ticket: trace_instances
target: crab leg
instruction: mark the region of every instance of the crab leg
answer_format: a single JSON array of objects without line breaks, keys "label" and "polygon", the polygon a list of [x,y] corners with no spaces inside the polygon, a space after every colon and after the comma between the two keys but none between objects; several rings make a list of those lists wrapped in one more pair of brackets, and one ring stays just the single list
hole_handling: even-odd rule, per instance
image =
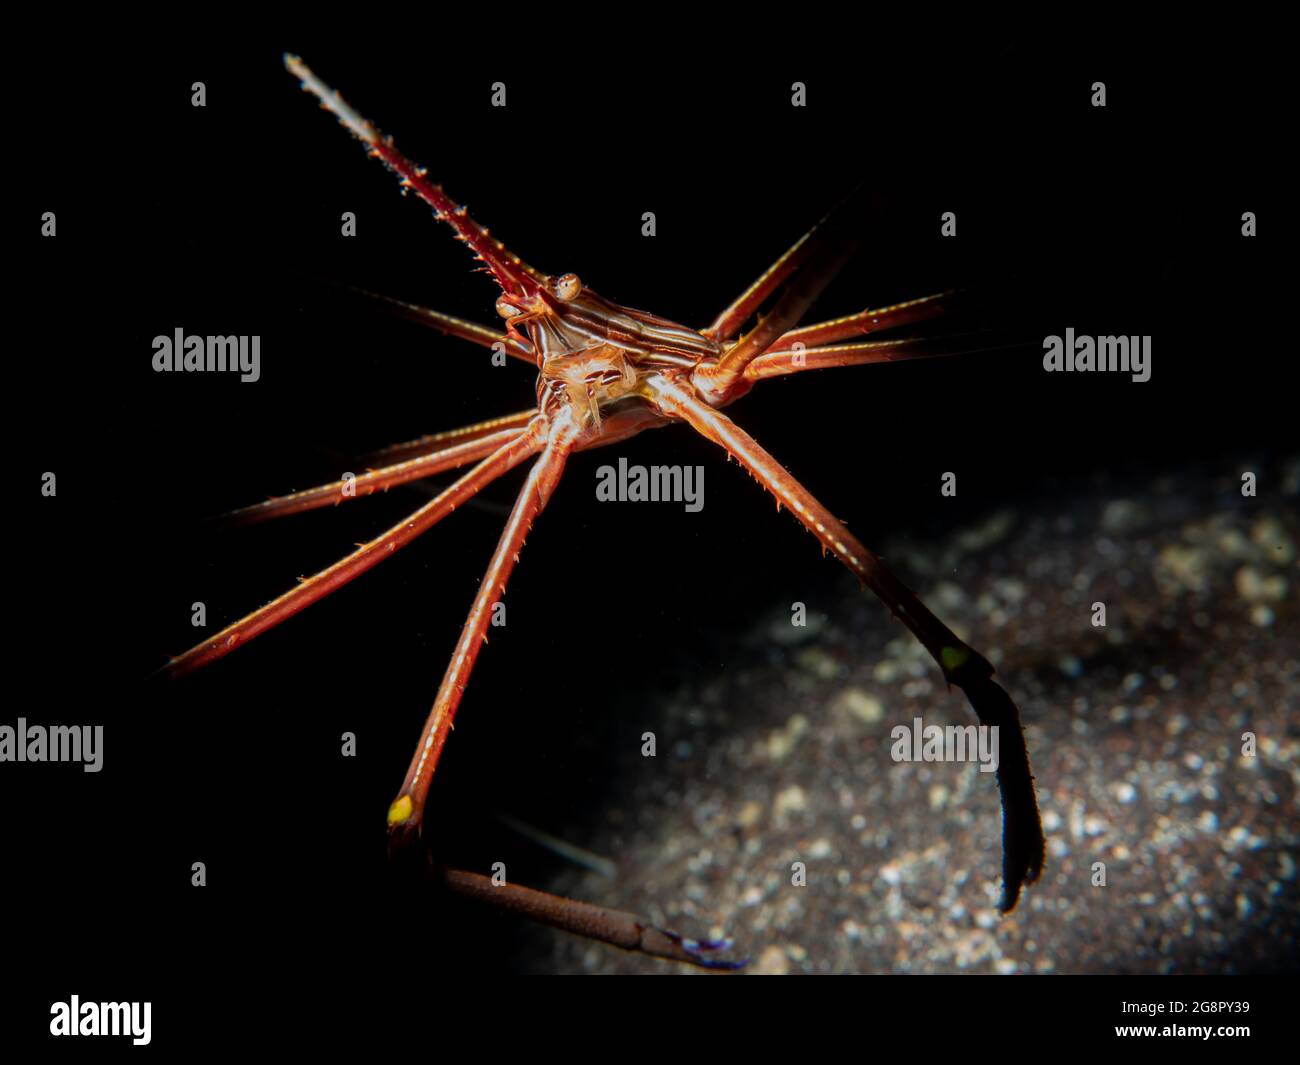
[{"label": "crab leg", "polygon": [[286,54],[284,60],[286,68],[301,81],[303,89],[311,93],[359,140],[366,145],[371,155],[380,159],[401,178],[402,188],[410,188],[434,209],[437,218],[452,226],[458,239],[467,244],[505,292],[517,296],[533,296],[542,288],[543,276],[523,262],[500,242],[491,238],[488,231],[470,218],[465,208],[458,205],[439,186],[427,181],[425,169],[414,164],[395,148],[391,139],[382,135],[377,128],[346,103],[341,96],[317,77],[298,57]]},{"label": "crab leg", "polygon": [[712,953],[731,949],[731,940],[697,941],[660,928],[634,913],[615,910],[509,883],[496,884],[488,877],[458,869],[443,868],[434,870],[434,875],[449,890],[556,928],[635,952],[713,969],[738,969],[745,963],[710,957]]},{"label": "crab leg", "polygon": [[[389,811],[390,834],[395,848],[413,841],[420,831],[430,781],[487,630],[493,604],[504,591],[528,530],[558,484],[567,456],[574,446],[572,422],[567,412],[552,427],[544,450],[523,487],[476,596],[401,792]],[[698,941],[658,927],[639,916],[513,884],[499,884],[480,874],[440,867],[433,873],[448,890],[550,926],[631,951],[708,968],[735,969],[745,963],[713,956],[731,948],[730,940]],[[611,416],[599,444],[623,439],[664,421],[654,410],[634,409]]]},{"label": "crab leg", "polygon": [[247,525],[331,505],[337,505],[349,498],[360,498],[391,487],[427,478],[487,457],[518,438],[524,430],[516,428],[510,428],[436,450],[431,453],[357,475],[350,481],[338,481],[274,498],[234,510],[219,519],[232,525]]},{"label": "crab leg", "polygon": [[795,329],[779,338],[774,346],[781,349],[792,348],[795,343],[802,343],[806,348],[890,329],[935,317],[945,312],[947,303],[958,290],[949,290],[944,292],[876,309],[867,309],[852,315]]},{"label": "crab leg", "polygon": [[526,479],[483,578],[437,694],[403,784],[388,813],[390,846],[402,846],[413,841],[420,833],[430,781],[483,642],[485,643],[494,605],[502,595],[531,525],[544,507],[559,480],[577,434],[572,414],[566,408],[555,417],[546,433],[545,446]]},{"label": "crab leg", "polygon": [[[509,428],[521,428],[537,415],[537,408],[530,409],[458,429],[435,434],[385,448],[370,454],[367,459],[407,458],[435,452],[456,443],[479,438],[487,433]],[[627,439],[645,429],[664,426],[670,423],[650,407],[617,412],[607,419],[600,435],[578,445],[577,450],[602,447]]]},{"label": "crab leg", "polygon": [[829,550],[870,588],[922,643],[940,667],[948,683],[964,690],[982,724],[999,727],[1000,747],[997,774],[1003,802],[1004,845],[1002,910],[1014,908],[1023,882],[1037,880],[1043,862],[1044,843],[1022,729],[1014,702],[992,679],[992,665],[964,643],[911,592],[874,553],[865,547],[760,445],[722,413],[696,398],[687,387],[657,376],[646,381],[647,394],[665,414],[682,419],[737,460]]},{"label": "crab leg", "polygon": [[429,327],[445,335],[454,336],[491,349],[498,342],[503,344],[505,353],[536,368],[536,358],[527,345],[495,329],[419,305],[351,286],[343,286],[347,291],[383,305],[385,309],[400,317]]},{"label": "crab leg", "polygon": [[304,580],[288,592],[230,625],[217,634],[170,661],[160,672],[173,677],[184,675],[226,655],[235,648],[287,619],[373,567],[413,540],[478,492],[541,448],[543,441],[544,421],[540,417],[531,427],[497,450],[428,503],[399,523],[333,565]]},{"label": "crab leg", "polygon": [[745,377],[749,382],[815,369],[871,364],[966,354],[990,350],[1003,350],[1007,345],[991,345],[977,348],[954,346],[952,336],[922,339],[902,339],[810,348],[800,351],[780,350],[767,352],[746,366]]},{"label": "crab leg", "polygon": [[719,361],[702,363],[693,373],[694,385],[714,403],[724,404],[749,386],[744,381],[745,368],[756,358],[768,350],[799,321],[837,272],[852,250],[852,244],[848,241],[819,234],[807,246],[810,250],[803,260],[801,273],[791,283],[768,314],[760,319],[752,330],[724,352]]},{"label": "crab leg", "polygon": [[364,456],[364,460],[389,463],[432,454],[509,429],[522,429],[537,413],[537,407],[532,408],[450,430],[442,431],[381,448]]},{"label": "crab leg", "polygon": [[820,231],[830,216],[829,214],[801,237],[784,253],[701,333],[722,342],[730,340],[776,289],[800,267],[816,249]]}]

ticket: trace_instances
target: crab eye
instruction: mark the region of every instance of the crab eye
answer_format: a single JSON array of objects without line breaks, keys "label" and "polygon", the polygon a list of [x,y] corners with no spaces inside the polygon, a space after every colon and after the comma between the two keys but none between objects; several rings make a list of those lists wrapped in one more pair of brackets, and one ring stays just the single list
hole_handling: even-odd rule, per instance
[{"label": "crab eye", "polygon": [[509,301],[506,296],[502,295],[496,302],[495,307],[499,316],[503,318],[513,318],[523,313],[522,310]]},{"label": "crab eye", "polygon": [[554,292],[556,297],[561,301],[568,302],[576,298],[582,290],[582,283],[576,274],[572,273],[563,274],[555,283]]}]

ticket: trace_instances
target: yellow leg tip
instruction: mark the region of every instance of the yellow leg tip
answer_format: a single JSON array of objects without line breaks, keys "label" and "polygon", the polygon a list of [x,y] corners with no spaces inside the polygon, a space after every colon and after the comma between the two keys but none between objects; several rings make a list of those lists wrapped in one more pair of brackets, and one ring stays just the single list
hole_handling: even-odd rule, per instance
[{"label": "yellow leg tip", "polygon": [[407,820],[411,815],[413,808],[413,803],[409,795],[402,795],[392,803],[388,811],[387,822],[390,827],[394,826]]}]

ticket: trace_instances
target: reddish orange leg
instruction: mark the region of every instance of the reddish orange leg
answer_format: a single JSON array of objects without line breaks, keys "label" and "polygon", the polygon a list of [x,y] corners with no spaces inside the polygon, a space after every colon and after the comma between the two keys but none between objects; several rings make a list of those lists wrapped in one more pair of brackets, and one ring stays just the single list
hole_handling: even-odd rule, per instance
[{"label": "reddish orange leg", "polygon": [[298,584],[295,588],[237,621],[168,663],[160,672],[175,677],[189,673],[221,657],[299,612],[370,569],[416,538],[486,486],[539,450],[542,445],[543,420],[539,417],[534,425],[503,446],[413,514],[333,565]]},{"label": "reddish orange leg", "polygon": [[855,314],[824,322],[801,327],[786,333],[775,342],[772,348],[787,349],[800,342],[807,348],[882,331],[930,319],[944,313],[951,298],[956,294],[956,290],[949,291],[880,308],[864,310]]},{"label": "reddish orange leg", "polygon": [[704,335],[724,342],[733,338],[744,324],[788,277],[802,266],[817,249],[822,229],[830,215],[830,213],[800,238],[707,327],[701,331]]},{"label": "reddish orange leg", "polygon": [[238,509],[222,516],[222,521],[236,525],[253,524],[275,518],[341,503],[348,498],[360,498],[391,487],[423,479],[488,457],[520,437],[524,429],[510,428],[436,450],[431,453],[357,475],[350,481],[341,480],[268,500]]},{"label": "reddish orange leg", "polygon": [[750,382],[815,369],[861,365],[968,354],[991,350],[1005,350],[1005,343],[973,348],[957,343],[960,337],[946,336],[926,339],[903,339],[809,348],[803,351],[777,350],[767,352],[753,360],[745,369],[745,379]]},{"label": "reddish orange leg", "polygon": [[510,429],[522,429],[537,413],[536,406],[522,411],[451,430],[443,431],[385,447],[363,456],[363,461],[391,463],[427,455]]},{"label": "reddish orange leg", "polygon": [[490,878],[461,870],[441,869],[435,873],[446,888],[456,893],[521,915],[534,921],[631,951],[713,969],[738,969],[745,965],[745,960],[729,960],[716,956],[732,948],[731,939],[699,941],[654,926],[641,917],[630,912],[614,910],[512,884],[494,884]]},{"label": "reddish orange leg", "polygon": [[727,451],[803,523],[819,541],[864,582],[916,636],[939,665],[948,683],[964,690],[983,725],[999,726],[999,760],[997,774],[1003,803],[1003,912],[1014,908],[1023,883],[1037,880],[1044,860],[1044,842],[1019,714],[1012,700],[992,679],[993,669],[985,659],[955,636],[885,565],[882,560],[863,545],[751,437],[720,412],[697,399],[688,388],[660,377],[647,381],[648,397],[667,415],[681,419]]},{"label": "reddish orange leg", "polygon": [[754,359],[770,348],[795,325],[838,272],[852,250],[852,243],[814,230],[804,247],[808,249],[805,255],[797,256],[802,271],[790,284],[767,315],[761,318],[752,330],[725,351],[717,363],[705,362],[694,371],[692,382],[713,403],[725,404],[749,389],[744,377],[745,369]]},{"label": "reddish orange leg", "polygon": [[[695,372],[692,383],[712,403],[721,407],[746,392],[755,380],[804,368],[795,345],[802,345],[805,357],[814,346],[923,321],[943,313],[947,300],[955,294],[954,290],[798,328],[793,328],[835,274],[853,248],[852,242],[838,237],[825,230],[829,214],[785,253],[703,332],[720,340],[728,340],[783,282],[795,278],[770,312],[748,334],[727,348],[716,363],[703,363]],[[850,365],[856,362],[888,361],[878,357],[835,362],[834,357],[860,353],[856,351],[818,351],[822,365]],[[770,359],[762,371],[749,373],[750,366],[767,352],[789,352],[788,369],[776,370],[782,360]]]},{"label": "reddish orange leg", "polygon": [[[391,849],[406,848],[420,836],[430,783],[482,644],[486,642],[493,606],[503,594],[527,534],[559,482],[576,434],[571,414],[566,409],[551,426],[543,450],[523,486],[482,581],[443,680],[400,793],[390,807],[388,818]],[[435,872],[445,887],[457,893],[552,926],[626,949],[707,967],[734,968],[744,963],[718,959],[714,955],[731,948],[731,941],[696,941],[656,927],[635,914],[609,909],[512,884],[496,884],[487,876],[443,867]],[[629,420],[624,429],[628,434],[645,427],[644,418]]]},{"label": "reddish orange leg", "polygon": [[391,842],[399,846],[419,837],[430,782],[482,644],[486,641],[493,608],[502,595],[530,527],[552,494],[575,442],[576,431],[571,415],[566,410],[547,428],[544,448],[525,481],[478,590],[439,689],[399,795],[390,806],[388,820]]},{"label": "reddish orange leg", "polygon": [[536,356],[527,342],[504,334],[496,329],[453,316],[422,306],[350,286],[344,286],[346,290],[376,302],[399,317],[427,326],[445,335],[454,336],[490,348],[499,343],[503,343],[505,353],[536,368]]},{"label": "reddish orange leg", "polygon": [[542,289],[545,278],[494,239],[438,186],[428,181],[425,170],[409,160],[367,120],[345,102],[339,94],[324,83],[296,56],[285,55],[285,67],[301,81],[303,89],[319,98],[322,107],[331,112],[343,126],[367,147],[371,155],[380,159],[401,179],[402,187],[411,189],[434,209],[437,218],[451,226],[457,238],[469,247],[506,293],[518,296],[532,296]]}]

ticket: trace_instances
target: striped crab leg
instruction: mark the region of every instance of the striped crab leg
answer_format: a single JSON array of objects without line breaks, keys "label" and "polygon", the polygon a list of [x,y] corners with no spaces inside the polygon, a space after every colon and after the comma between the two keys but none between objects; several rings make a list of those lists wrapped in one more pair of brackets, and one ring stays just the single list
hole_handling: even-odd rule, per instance
[{"label": "striped crab leg", "polygon": [[773,349],[788,349],[801,342],[806,348],[879,332],[930,319],[944,313],[951,298],[957,294],[957,289],[880,308],[868,309],[843,317],[794,329],[780,337],[773,345]]},{"label": "striped crab leg", "polygon": [[[544,447],[524,484],[484,576],[434,702],[401,791],[388,812],[391,851],[408,849],[421,835],[429,787],[482,644],[486,642],[493,605],[503,595],[526,536],[560,481],[568,455],[574,448],[576,434],[572,416],[566,411],[558,415],[548,430]],[[614,910],[513,884],[496,882],[487,876],[463,870],[435,867],[433,876],[450,891],[551,926],[632,951],[708,968],[735,969],[745,963],[721,957],[732,945],[730,940],[698,941],[661,928],[630,912]],[[644,417],[628,419],[617,431],[633,434],[646,427]]]},{"label": "striped crab leg", "polygon": [[983,351],[1006,350],[1007,344],[995,343],[976,346],[958,343],[960,336],[949,335],[930,338],[907,338],[810,348],[798,351],[786,350],[769,351],[755,359],[745,369],[745,379],[751,382],[816,369],[884,363],[920,359],[972,354]]},{"label": "striped crab leg", "polygon": [[501,598],[530,528],[556,488],[578,433],[572,415],[566,410],[558,414],[546,428],[541,454],[528,474],[485,573],[441,683],[401,789],[388,812],[390,848],[405,847],[419,837],[430,783],[482,645],[486,642],[494,605]]},{"label": "striped crab leg", "polygon": [[701,331],[704,335],[723,342],[733,339],[745,323],[774,292],[783,283],[810,258],[817,249],[823,234],[823,228],[830,217],[830,213],[801,237],[723,311],[718,316],[713,323]]},{"label": "striped crab leg", "polygon": [[723,405],[749,389],[744,377],[746,367],[756,358],[768,350],[794,327],[833,278],[853,250],[853,243],[815,226],[804,239],[787,253],[759,281],[764,282],[778,266],[794,264],[780,276],[783,280],[796,268],[801,269],[767,315],[760,318],[752,330],[726,349],[718,360],[703,363],[695,369],[692,379],[694,386],[714,404]]},{"label": "striped crab leg", "polygon": [[319,98],[322,107],[332,113],[346,129],[365,145],[371,155],[381,160],[400,178],[402,187],[411,189],[434,209],[437,218],[451,226],[459,240],[466,244],[492,275],[504,292],[517,297],[534,296],[544,287],[545,277],[524,262],[469,216],[467,210],[445,193],[441,186],[427,180],[426,171],[409,160],[377,128],[343,100],[340,94],[321,80],[296,56],[285,54],[285,67],[300,80],[303,89]]},{"label": "striped crab leg", "polygon": [[431,308],[351,286],[340,286],[346,291],[372,302],[393,315],[430,328],[444,335],[457,337],[491,349],[498,343],[502,344],[506,354],[535,368],[537,364],[531,345],[491,327],[447,314]]},{"label": "striped crab leg", "polygon": [[381,448],[363,457],[367,461],[391,463],[433,454],[457,446],[508,430],[521,430],[538,414],[535,406],[521,411],[450,430],[445,430]]},{"label": "striped crab leg", "polygon": [[660,376],[647,380],[647,395],[665,415],[683,420],[738,461],[830,551],[868,587],[917,638],[940,666],[947,683],[962,688],[983,725],[998,727],[1000,744],[997,774],[1003,806],[1003,891],[1000,908],[1005,912],[1015,907],[1023,883],[1037,881],[1043,864],[1045,847],[1025,742],[1017,709],[1007,693],[992,680],[993,668],[983,657],[963,642],[918,599],[871,550],[866,547],[746,432],[723,414],[695,397],[690,389]]},{"label": "striped crab leg", "polygon": [[187,674],[224,656],[250,640],[276,626],[370,569],[416,538],[488,485],[538,451],[544,443],[544,420],[539,417],[536,422],[510,442],[503,445],[428,503],[397,524],[331,566],[304,580],[291,590],[228,626],[218,633],[170,661],[160,672],[174,678]]},{"label": "striped crab leg", "polygon": [[[518,413],[394,445],[376,453],[372,457],[401,457],[401,461],[356,476],[350,481],[338,481],[278,497],[237,509],[215,519],[222,524],[249,525],[292,514],[342,503],[346,499],[364,497],[395,486],[425,479],[488,457],[501,447],[515,440],[538,413],[536,407]],[[645,429],[668,424],[656,411],[632,409],[613,415],[601,435],[580,445],[578,450],[609,445],[627,439]]]},{"label": "striped crab leg", "polygon": [[631,912],[615,910],[509,883],[496,884],[489,877],[459,869],[436,868],[433,875],[447,890],[520,915],[537,922],[630,951],[711,969],[732,970],[742,968],[747,962],[721,957],[733,945],[731,939],[695,940],[662,928]]},{"label": "striped crab leg", "polygon": [[341,480],[277,497],[231,511],[218,519],[224,524],[247,525],[327,506],[338,505],[349,499],[365,497],[392,487],[428,478],[445,471],[461,467],[486,458],[518,439],[525,430],[518,428],[507,428],[459,443],[435,449],[429,453],[360,474],[349,480]]}]

